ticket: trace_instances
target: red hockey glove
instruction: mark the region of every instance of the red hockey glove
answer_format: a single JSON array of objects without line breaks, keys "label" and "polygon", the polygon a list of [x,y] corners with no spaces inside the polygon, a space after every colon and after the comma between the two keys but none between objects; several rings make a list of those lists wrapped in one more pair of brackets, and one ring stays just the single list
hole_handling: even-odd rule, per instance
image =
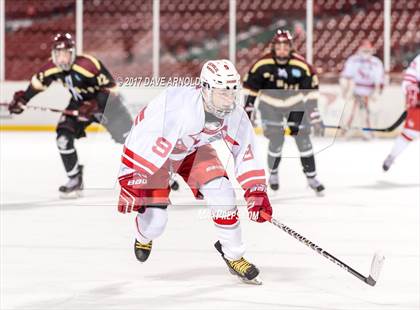
[{"label": "red hockey glove", "polygon": [[261,216],[260,211],[263,211],[272,216],[272,208],[266,192],[266,185],[260,184],[261,185],[256,185],[250,188],[245,192],[244,197],[247,202],[248,214],[251,220],[258,222],[265,222],[266,220]]},{"label": "red hockey glove", "polygon": [[420,105],[420,95],[418,86],[414,84],[411,84],[406,87],[406,103],[408,108],[413,107],[413,108]]},{"label": "red hockey glove", "polygon": [[21,114],[24,110],[24,106],[26,105],[27,101],[24,97],[25,92],[23,91],[18,91],[14,93],[13,99],[10,104],[9,103],[8,109],[11,114]]},{"label": "red hockey glove", "polygon": [[147,177],[137,172],[131,173],[120,177],[119,181],[121,188],[118,205],[118,211],[122,213],[128,213],[132,211],[138,211],[142,207],[142,203],[140,195],[140,189],[147,181]]}]

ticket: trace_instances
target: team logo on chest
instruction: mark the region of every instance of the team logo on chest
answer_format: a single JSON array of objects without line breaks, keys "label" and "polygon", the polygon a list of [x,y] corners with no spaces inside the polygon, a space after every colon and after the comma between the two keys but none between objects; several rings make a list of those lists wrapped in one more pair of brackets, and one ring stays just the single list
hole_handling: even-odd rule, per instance
[{"label": "team logo on chest", "polygon": [[302,76],[302,74],[300,70],[298,69],[293,68],[291,71],[293,77],[294,77],[298,78]]},{"label": "team logo on chest", "polygon": [[75,100],[81,100],[83,99],[81,95],[77,92],[73,84],[72,78],[71,75],[66,75],[65,78],[65,83],[68,88],[70,91],[72,95]]},{"label": "team logo on chest", "polygon": [[282,68],[278,68],[278,77],[287,79],[288,78],[288,74],[286,69]]}]

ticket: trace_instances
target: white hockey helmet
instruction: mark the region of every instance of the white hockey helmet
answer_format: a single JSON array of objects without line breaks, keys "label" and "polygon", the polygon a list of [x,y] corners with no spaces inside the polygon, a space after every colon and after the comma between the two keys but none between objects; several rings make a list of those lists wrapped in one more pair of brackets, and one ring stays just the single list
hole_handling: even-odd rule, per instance
[{"label": "white hockey helmet", "polygon": [[234,65],[228,60],[223,59],[221,60],[214,60],[206,62],[203,66],[201,71],[200,78],[201,89],[204,103],[206,110],[215,116],[222,119],[233,111],[236,106],[240,103],[241,95],[240,91],[241,87],[241,78]]}]

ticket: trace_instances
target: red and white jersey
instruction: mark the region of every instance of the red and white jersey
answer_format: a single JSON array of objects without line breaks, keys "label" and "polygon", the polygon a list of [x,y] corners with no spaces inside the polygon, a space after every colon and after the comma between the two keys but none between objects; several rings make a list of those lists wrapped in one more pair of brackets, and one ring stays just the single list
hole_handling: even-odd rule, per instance
[{"label": "red and white jersey", "polygon": [[402,85],[404,92],[405,94],[406,92],[408,87],[412,87],[413,85],[419,87],[420,87],[420,54],[414,58],[414,59],[407,68],[404,73]]},{"label": "red and white jersey", "polygon": [[265,174],[263,165],[257,159],[255,137],[252,125],[242,107],[237,106],[223,121],[223,125],[213,130],[206,128],[205,123],[205,112],[200,89],[188,87],[171,87],[162,92],[159,96],[142,109],[135,119],[130,133],[125,142],[120,175],[125,175],[135,170],[143,174],[152,175],[162,167],[167,160],[179,161],[195,151],[201,146],[205,145],[217,140],[223,139],[233,155],[235,163],[235,174],[244,191],[255,184],[265,184]]},{"label": "red and white jersey", "polygon": [[376,87],[383,87],[384,81],[384,67],[382,62],[378,57],[372,56],[366,58],[359,54],[355,54],[348,58],[345,63],[344,68],[341,74],[342,77],[348,79],[352,80],[354,84],[353,92],[355,95],[366,96],[370,96],[374,92]]}]

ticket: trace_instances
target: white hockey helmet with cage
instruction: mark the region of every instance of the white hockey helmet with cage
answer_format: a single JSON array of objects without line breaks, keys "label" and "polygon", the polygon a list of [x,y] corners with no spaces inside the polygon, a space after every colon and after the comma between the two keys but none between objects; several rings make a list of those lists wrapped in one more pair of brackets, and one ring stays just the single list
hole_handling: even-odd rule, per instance
[{"label": "white hockey helmet with cage", "polygon": [[205,63],[202,68],[200,76],[200,81],[203,99],[206,110],[215,116],[222,119],[232,112],[240,102],[241,96],[240,89],[241,91],[241,80],[240,76],[232,62],[228,60],[223,59],[221,60],[213,60]]}]

